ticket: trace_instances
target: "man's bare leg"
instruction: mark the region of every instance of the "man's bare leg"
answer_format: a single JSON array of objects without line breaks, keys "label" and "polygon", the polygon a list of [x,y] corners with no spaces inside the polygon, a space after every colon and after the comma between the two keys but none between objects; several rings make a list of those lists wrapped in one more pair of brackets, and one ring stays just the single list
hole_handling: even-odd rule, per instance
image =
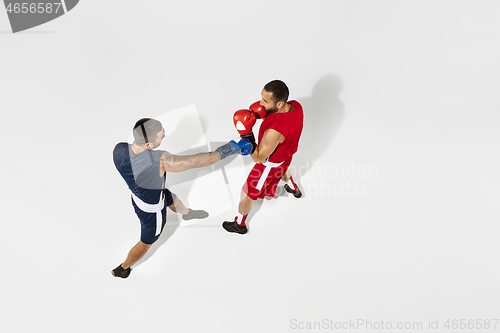
[{"label": "man's bare leg", "polygon": [[181,215],[185,215],[189,213],[189,212],[188,208],[186,208],[182,201],[176,196],[174,202],[169,207],[173,212],[183,214]]},{"label": "man's bare leg", "polygon": [[285,182],[285,183],[288,182],[291,177],[291,175],[289,171],[288,169],[282,177],[281,180]]},{"label": "man's bare leg", "polygon": [[238,212],[242,215],[247,215],[251,210],[253,202],[253,200],[247,196],[245,192],[242,189],[241,194],[240,201],[238,209]]},{"label": "man's bare leg", "polygon": [[150,248],[151,244],[146,244],[141,241],[139,241],[130,251],[128,254],[127,258],[123,264],[121,266],[126,270],[138,261],[145,255],[149,248]]}]

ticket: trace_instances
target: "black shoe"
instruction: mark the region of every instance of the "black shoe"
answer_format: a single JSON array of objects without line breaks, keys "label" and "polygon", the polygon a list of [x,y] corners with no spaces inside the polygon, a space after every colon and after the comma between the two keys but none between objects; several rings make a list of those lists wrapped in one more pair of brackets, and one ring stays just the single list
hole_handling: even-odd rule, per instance
[{"label": "black shoe", "polygon": [[248,230],[246,226],[244,226],[240,225],[233,221],[233,222],[224,221],[222,225],[225,230],[229,232],[243,234],[247,233]]},{"label": "black shoe", "polygon": [[113,270],[112,271],[112,275],[116,277],[127,278],[130,274],[131,270],[130,266],[128,269],[124,269],[120,264],[118,267]]},{"label": "black shoe", "polygon": [[297,185],[296,188],[297,186],[297,190],[295,191],[291,189],[288,185],[289,184],[285,184],[284,187],[287,192],[293,194],[296,198],[300,198],[302,195],[302,194],[299,188],[298,187]]},{"label": "black shoe", "polygon": [[203,210],[197,210],[187,209],[189,210],[188,214],[182,215],[183,220],[199,219],[203,219],[209,216],[208,212],[207,212]]}]

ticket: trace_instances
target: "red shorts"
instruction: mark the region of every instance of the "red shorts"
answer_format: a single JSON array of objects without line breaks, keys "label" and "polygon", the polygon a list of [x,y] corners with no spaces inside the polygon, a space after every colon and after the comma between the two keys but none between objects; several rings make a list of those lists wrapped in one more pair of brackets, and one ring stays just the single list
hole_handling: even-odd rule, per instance
[{"label": "red shorts", "polygon": [[267,166],[262,163],[255,164],[242,188],[246,195],[253,200],[267,196],[274,197],[275,195],[277,186],[281,178],[287,170],[291,162],[292,158],[290,158],[276,167],[277,163],[266,162]]}]

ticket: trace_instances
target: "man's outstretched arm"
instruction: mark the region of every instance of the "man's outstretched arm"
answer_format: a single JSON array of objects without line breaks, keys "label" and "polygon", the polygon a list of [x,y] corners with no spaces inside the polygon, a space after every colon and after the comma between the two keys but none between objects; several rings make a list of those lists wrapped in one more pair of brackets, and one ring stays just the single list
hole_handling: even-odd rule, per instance
[{"label": "man's outstretched arm", "polygon": [[160,171],[161,176],[166,172],[180,172],[185,171],[190,169],[203,167],[211,165],[221,160],[221,154],[216,151],[205,153],[200,153],[192,155],[174,155],[167,152],[163,153],[161,158]]},{"label": "man's outstretched arm", "polygon": [[176,155],[166,152],[161,156],[160,170],[160,174],[162,177],[165,172],[180,172],[195,168],[205,167],[213,164],[228,156],[239,153],[242,149],[235,141],[231,141],[226,144],[218,148],[214,151],[205,153],[201,153],[190,155]]}]

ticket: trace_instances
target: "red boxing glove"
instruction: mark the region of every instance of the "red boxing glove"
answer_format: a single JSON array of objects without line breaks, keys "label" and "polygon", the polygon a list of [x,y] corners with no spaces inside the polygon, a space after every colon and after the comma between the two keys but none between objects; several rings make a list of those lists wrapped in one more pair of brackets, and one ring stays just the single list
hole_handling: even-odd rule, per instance
[{"label": "red boxing glove", "polygon": [[243,109],[235,112],[233,117],[233,121],[236,128],[239,133],[242,137],[252,133],[252,128],[256,122],[256,115],[252,112],[248,110]]},{"label": "red boxing glove", "polygon": [[242,138],[249,140],[252,144],[252,149],[250,153],[253,153],[256,147],[255,137],[253,133],[252,128],[256,122],[256,114],[248,110],[243,109],[235,112],[233,117],[233,121],[236,128]]},{"label": "red boxing glove", "polygon": [[267,116],[267,112],[266,111],[262,105],[260,105],[260,101],[257,101],[250,106],[249,109],[255,113],[257,119],[263,119]]}]

